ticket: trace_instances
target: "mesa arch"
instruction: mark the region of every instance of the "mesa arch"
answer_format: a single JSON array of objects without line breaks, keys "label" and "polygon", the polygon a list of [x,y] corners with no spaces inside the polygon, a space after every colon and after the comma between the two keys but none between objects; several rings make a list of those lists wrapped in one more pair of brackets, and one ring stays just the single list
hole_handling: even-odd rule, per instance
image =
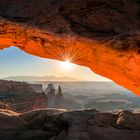
[{"label": "mesa arch", "polygon": [[76,0],[30,0],[30,4],[28,0],[21,1],[17,0],[0,0],[0,50],[12,46],[16,46],[28,53],[31,54],[42,57],[61,60],[70,59],[74,63],[86,66],[92,69],[94,72],[110,79],[132,91],[138,95],[140,95],[140,4],[139,0]]}]

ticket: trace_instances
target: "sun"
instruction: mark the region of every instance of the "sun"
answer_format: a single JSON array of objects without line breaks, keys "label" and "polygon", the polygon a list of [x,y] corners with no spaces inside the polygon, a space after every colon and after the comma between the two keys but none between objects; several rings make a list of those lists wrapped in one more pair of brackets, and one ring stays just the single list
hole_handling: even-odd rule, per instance
[{"label": "sun", "polygon": [[74,64],[71,63],[70,60],[64,60],[66,61],[61,61],[61,66],[65,69],[70,70],[68,69],[72,69]]}]

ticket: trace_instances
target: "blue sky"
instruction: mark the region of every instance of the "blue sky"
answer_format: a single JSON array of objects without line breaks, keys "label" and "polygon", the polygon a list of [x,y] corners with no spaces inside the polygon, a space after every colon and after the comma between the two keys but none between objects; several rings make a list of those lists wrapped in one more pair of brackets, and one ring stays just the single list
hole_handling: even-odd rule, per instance
[{"label": "blue sky", "polygon": [[28,54],[15,47],[11,47],[7,49],[5,49],[0,51],[0,78],[11,76],[25,75],[38,76],[45,76],[49,75],[60,76],[58,77],[64,76],[73,77],[79,79],[86,80],[103,81],[108,80],[94,73],[88,68],[81,66],[73,64],[70,65],[72,65],[70,69],[66,69],[65,67],[65,63],[63,66],[63,62],[62,62],[55,60],[47,59],[38,57],[31,55]]}]

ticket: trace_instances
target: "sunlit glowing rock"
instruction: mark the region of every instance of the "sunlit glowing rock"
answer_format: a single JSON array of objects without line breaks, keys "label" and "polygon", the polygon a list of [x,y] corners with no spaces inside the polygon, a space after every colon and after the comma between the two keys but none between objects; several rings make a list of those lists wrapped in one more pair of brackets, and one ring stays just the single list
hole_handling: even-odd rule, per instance
[{"label": "sunlit glowing rock", "polygon": [[8,0],[0,0],[0,49],[2,49],[13,45],[18,47],[28,53],[42,57],[63,60],[70,59],[74,63],[86,66],[90,68],[95,72],[103,76],[111,79],[117,83],[129,89],[138,95],[140,95],[140,10],[140,2],[137,0],[99,0],[49,0],[45,1],[35,0],[28,1]]}]

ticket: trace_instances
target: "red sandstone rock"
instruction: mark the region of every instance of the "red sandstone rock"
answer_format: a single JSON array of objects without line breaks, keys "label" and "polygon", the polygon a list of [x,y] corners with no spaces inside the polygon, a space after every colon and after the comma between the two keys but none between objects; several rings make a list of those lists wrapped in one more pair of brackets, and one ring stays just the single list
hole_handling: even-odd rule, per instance
[{"label": "red sandstone rock", "polygon": [[88,0],[40,0],[21,1],[17,0],[0,0],[0,48],[2,49],[11,46],[16,46],[28,53],[42,57],[61,60],[70,59],[74,63],[88,67],[95,72],[103,76],[111,79],[117,83],[131,90],[138,95],[140,95],[140,75],[139,77],[140,69],[140,2],[136,0]]},{"label": "red sandstone rock", "polygon": [[[0,101],[6,103],[11,107],[5,109],[11,109],[15,111],[22,112],[28,111],[33,109],[46,108],[47,106],[47,101],[48,103],[47,97],[43,92],[39,92],[39,93],[35,91],[34,90],[31,85],[25,82],[18,82],[12,81],[0,80]],[[2,106],[0,103],[0,107],[2,108]]]}]

